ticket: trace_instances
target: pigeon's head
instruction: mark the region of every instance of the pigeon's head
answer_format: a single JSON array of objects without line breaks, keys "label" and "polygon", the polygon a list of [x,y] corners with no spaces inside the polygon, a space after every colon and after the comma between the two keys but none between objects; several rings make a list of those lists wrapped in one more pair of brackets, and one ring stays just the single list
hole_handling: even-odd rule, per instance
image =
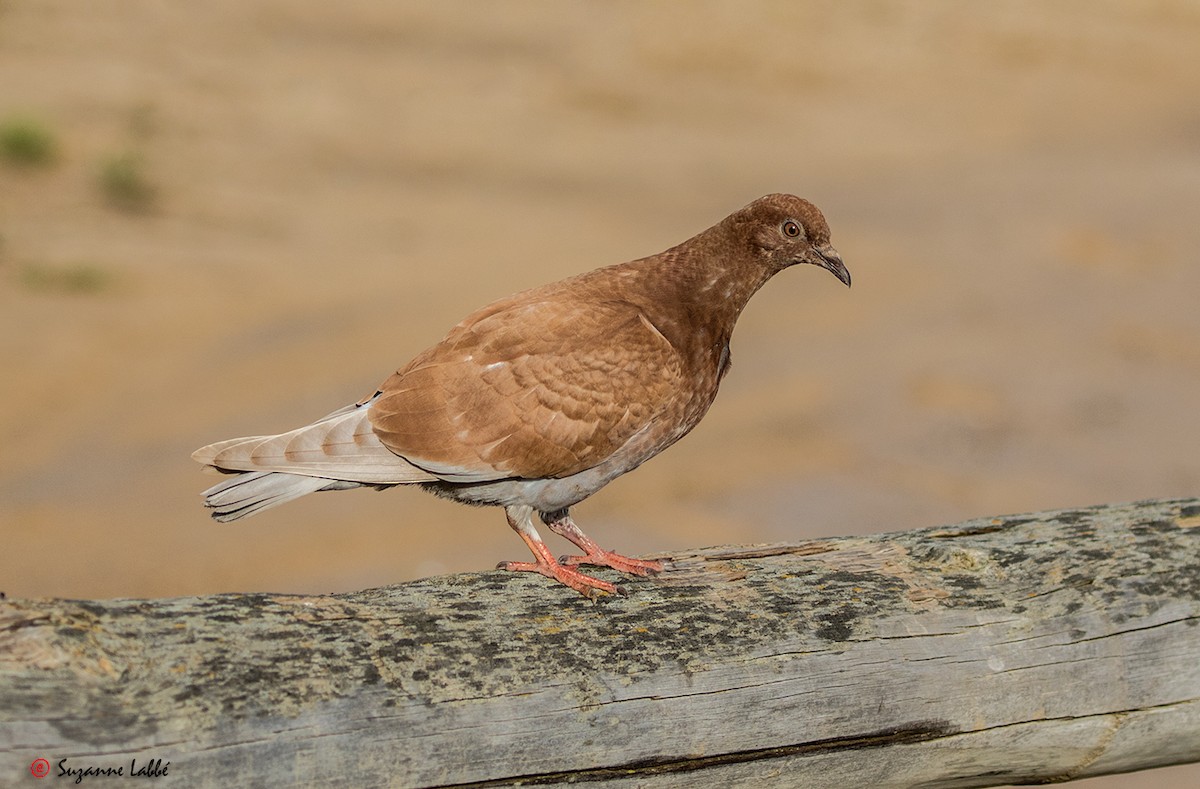
[{"label": "pigeon's head", "polygon": [[792,265],[808,263],[824,267],[848,287],[851,283],[851,276],[837,251],[831,246],[829,228],[820,210],[810,202],[789,194],[772,194],[760,198],[730,217],[746,239],[774,269],[779,270]]}]

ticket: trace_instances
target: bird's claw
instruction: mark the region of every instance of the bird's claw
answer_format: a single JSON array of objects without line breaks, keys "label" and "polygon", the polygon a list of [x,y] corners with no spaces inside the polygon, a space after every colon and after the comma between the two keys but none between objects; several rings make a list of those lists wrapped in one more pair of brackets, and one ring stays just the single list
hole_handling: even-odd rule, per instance
[{"label": "bird's claw", "polygon": [[627,574],[642,576],[656,575],[665,569],[665,565],[660,561],[636,559],[607,551],[601,551],[585,555],[565,555],[559,558],[559,563],[565,566],[572,567],[583,564],[608,567]]},{"label": "bird's claw", "polygon": [[593,599],[599,594],[624,594],[623,590],[614,584],[585,574],[570,566],[550,562],[527,562],[505,561],[498,563],[497,569],[513,572],[536,572],[563,583],[586,597]]}]

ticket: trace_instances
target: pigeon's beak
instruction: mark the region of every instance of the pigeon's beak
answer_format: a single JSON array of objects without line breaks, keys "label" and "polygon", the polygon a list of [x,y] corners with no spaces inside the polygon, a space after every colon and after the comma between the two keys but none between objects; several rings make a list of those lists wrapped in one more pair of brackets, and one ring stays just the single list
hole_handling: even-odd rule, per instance
[{"label": "pigeon's beak", "polygon": [[826,269],[839,279],[846,287],[851,287],[851,275],[845,266],[839,253],[831,246],[827,244],[820,247],[813,247],[816,259],[811,262]]}]

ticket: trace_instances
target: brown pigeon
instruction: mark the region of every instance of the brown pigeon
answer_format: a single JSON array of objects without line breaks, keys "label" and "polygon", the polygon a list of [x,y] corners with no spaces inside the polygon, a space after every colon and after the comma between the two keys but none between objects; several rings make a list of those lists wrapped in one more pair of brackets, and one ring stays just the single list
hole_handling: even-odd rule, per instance
[{"label": "brown pigeon", "polygon": [[[810,263],[825,268],[849,287],[851,277],[832,245],[826,219],[812,203],[785,193],[764,196],[686,242],[653,256],[600,269],[510,296],[470,314],[437,343],[390,376],[374,393],[311,424],[279,435],[224,440],[194,452],[194,460],[234,476],[203,493],[214,520],[231,521],[318,491],[415,484],[435,494],[469,504],[504,506],[508,522],[534,553],[535,562],[501,562],[500,569],[540,572],[588,596],[619,591],[615,585],[580,572],[577,564],[601,565],[638,576],[656,573],[664,567],[658,562],[629,558],[600,548],[575,525],[568,510],[614,479],[655,456],[692,430],[710,407],[730,363],[729,341],[737,318],[753,294],[776,273],[795,264]],[[584,555],[555,559],[533,526],[534,513],[550,530],[577,545]]]}]

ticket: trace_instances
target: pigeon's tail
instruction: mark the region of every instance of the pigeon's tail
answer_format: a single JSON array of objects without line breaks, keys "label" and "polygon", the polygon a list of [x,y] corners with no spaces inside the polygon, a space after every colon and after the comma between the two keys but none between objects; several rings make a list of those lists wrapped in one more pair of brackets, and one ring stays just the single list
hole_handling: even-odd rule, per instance
[{"label": "pigeon's tail", "polygon": [[197,450],[191,455],[197,462],[224,472],[261,472],[274,471],[297,475],[384,485],[431,481],[436,478],[386,448],[374,432],[369,417],[369,407],[375,398],[338,410],[311,424],[277,435],[243,437],[217,442]]},{"label": "pigeon's tail", "polygon": [[339,490],[360,487],[362,483],[277,472],[246,472],[236,474],[229,479],[204,491],[204,505],[211,509],[213,519],[222,522],[233,521],[279,505],[311,493],[328,490]]},{"label": "pigeon's tail", "polygon": [[204,492],[204,502],[218,522],[232,521],[318,491],[341,490],[364,486],[379,488],[436,480],[434,476],[388,450],[374,434],[367,415],[374,397],[335,412],[309,425],[279,435],[247,437],[218,442],[193,452],[193,458],[211,470],[234,475]]}]

